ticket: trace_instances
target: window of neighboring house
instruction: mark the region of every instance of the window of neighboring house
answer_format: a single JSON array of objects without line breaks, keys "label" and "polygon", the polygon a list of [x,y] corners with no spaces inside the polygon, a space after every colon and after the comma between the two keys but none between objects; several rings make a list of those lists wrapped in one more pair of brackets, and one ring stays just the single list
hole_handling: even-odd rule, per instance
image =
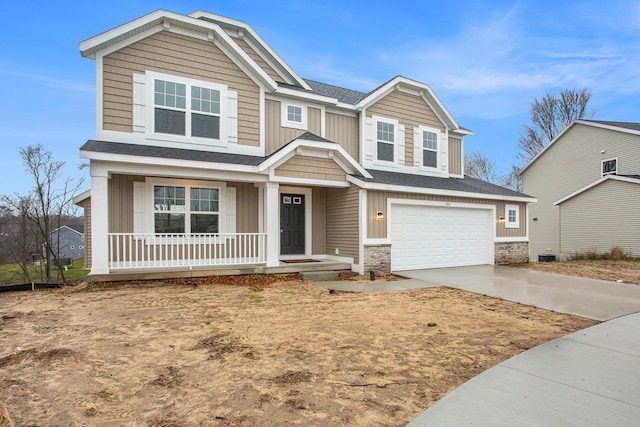
[{"label": "window of neighboring house", "polygon": [[307,109],[305,106],[283,102],[282,103],[282,109],[281,113],[282,117],[281,124],[284,127],[294,128],[303,130],[307,130]]},{"label": "window of neighboring house", "polygon": [[178,79],[181,81],[173,81],[168,78],[153,78],[153,91],[154,107],[153,114],[154,132],[159,133],[220,140],[221,115],[221,96],[222,86],[209,83],[192,81],[187,79]]},{"label": "window of neighboring house", "polygon": [[396,125],[395,123],[383,121],[378,119],[376,122],[376,147],[377,155],[376,159],[381,161],[394,162],[395,160],[394,156],[395,148],[395,139]]},{"label": "window of neighboring house", "polygon": [[70,249],[74,250],[72,249],[75,249],[74,245],[72,245],[71,244]]},{"label": "window of neighboring house", "polygon": [[505,228],[519,228],[519,205],[505,205]]},{"label": "window of neighboring house", "polygon": [[85,248],[83,247],[85,246],[81,245],[77,247],[79,248],[78,249],[82,250]]},{"label": "window of neighboring house", "polygon": [[219,189],[215,188],[191,187],[160,185],[154,185],[154,229],[157,234],[209,233],[219,233]]},{"label": "window of neighboring house", "polygon": [[422,130],[423,148],[423,166],[428,167],[437,168],[438,164],[438,133],[427,130]]},{"label": "window of neighboring house", "polygon": [[609,159],[601,161],[601,170],[602,176],[610,174],[617,174],[617,158],[612,158],[614,159]]}]

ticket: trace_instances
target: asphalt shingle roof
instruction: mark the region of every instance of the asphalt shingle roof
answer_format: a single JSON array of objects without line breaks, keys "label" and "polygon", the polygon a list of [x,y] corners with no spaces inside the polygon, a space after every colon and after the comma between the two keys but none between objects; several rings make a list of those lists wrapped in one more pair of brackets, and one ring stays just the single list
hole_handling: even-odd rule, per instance
[{"label": "asphalt shingle roof", "polygon": [[520,192],[486,182],[472,177],[466,176],[462,179],[458,178],[444,178],[393,172],[374,170],[368,169],[367,171],[372,175],[373,179],[357,177],[362,181],[382,184],[397,185],[413,187],[465,192],[485,194],[498,196],[517,197],[532,197]]},{"label": "asphalt shingle roof", "polygon": [[151,146],[132,144],[109,142],[93,140],[89,140],[79,149],[82,151],[88,151],[112,154],[139,156],[170,159],[197,161],[215,163],[224,163],[251,166],[255,166],[264,161],[264,157],[194,150]]},{"label": "asphalt shingle roof", "polygon": [[638,131],[640,131],[640,123],[634,122],[622,122],[610,121],[590,120],[586,120],[586,121],[610,126],[623,128]]},{"label": "asphalt shingle roof", "polygon": [[305,79],[305,82],[312,88],[314,92],[320,95],[336,98],[340,102],[354,105],[367,96],[367,93],[344,88],[311,80]]}]

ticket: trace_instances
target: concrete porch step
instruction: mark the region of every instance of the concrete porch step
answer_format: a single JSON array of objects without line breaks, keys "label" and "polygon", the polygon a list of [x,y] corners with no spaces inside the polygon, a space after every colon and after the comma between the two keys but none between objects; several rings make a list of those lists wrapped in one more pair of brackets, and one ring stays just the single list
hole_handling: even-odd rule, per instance
[{"label": "concrete porch step", "polygon": [[304,281],[318,281],[333,280],[337,279],[339,275],[339,271],[310,271],[306,272],[301,272]]}]

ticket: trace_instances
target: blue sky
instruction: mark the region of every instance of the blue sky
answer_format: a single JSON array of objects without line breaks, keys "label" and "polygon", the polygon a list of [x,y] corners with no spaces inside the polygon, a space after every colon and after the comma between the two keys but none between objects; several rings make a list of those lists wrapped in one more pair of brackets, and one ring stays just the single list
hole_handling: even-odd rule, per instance
[{"label": "blue sky", "polygon": [[80,56],[78,43],[159,8],[186,14],[201,9],[247,22],[303,77],[367,92],[398,74],[430,84],[458,122],[476,134],[465,139],[466,152],[480,151],[490,157],[504,174],[516,163],[517,141],[523,125],[528,122],[529,102],[547,92],[556,93],[565,88],[588,87],[593,93],[591,107],[597,110],[595,119],[639,122],[640,68],[640,1],[402,1],[242,1],[122,1],[96,2],[0,0],[0,100],[0,142],[5,150],[0,162],[0,195],[27,191],[32,184],[24,172],[18,152],[19,147],[41,143],[66,165],[65,175],[76,179],[89,176],[87,170],[80,171],[79,146],[95,136],[95,62]]}]

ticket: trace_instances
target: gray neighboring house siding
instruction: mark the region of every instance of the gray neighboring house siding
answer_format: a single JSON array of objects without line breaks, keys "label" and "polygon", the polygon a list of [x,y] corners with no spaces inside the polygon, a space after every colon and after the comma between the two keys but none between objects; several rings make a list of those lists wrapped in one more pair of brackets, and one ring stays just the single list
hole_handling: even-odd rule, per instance
[{"label": "gray neighboring house siding", "polygon": [[[618,175],[640,175],[640,128],[638,123],[608,122],[579,120],[574,122],[522,170],[523,192],[537,198],[538,202],[530,205],[529,215],[530,247],[530,261],[537,261],[539,254],[552,254],[563,260],[575,252],[592,251],[607,252],[614,246],[620,246],[629,253],[637,253],[640,249],[636,225],[638,192],[635,185],[617,181],[607,181],[587,189],[591,185],[602,179],[601,161],[617,158]],[[620,239],[624,234],[634,234],[635,239]],[[581,193],[560,203],[556,203],[583,189]]]},{"label": "gray neighboring house siding", "polygon": [[59,247],[58,259],[67,258],[76,259],[83,258],[85,254],[84,247],[84,225],[77,225],[65,226],[67,225],[61,227],[53,232],[51,240],[54,252],[57,252]]}]

